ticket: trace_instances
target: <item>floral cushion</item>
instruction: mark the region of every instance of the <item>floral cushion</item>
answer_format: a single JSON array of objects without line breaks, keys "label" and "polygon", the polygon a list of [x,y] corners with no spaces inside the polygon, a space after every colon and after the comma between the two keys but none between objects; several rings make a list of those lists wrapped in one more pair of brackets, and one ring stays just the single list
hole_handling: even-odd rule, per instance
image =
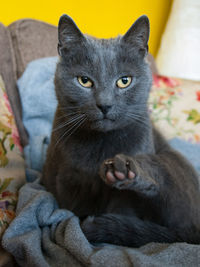
[{"label": "floral cushion", "polygon": [[193,81],[170,78],[163,76],[154,75],[153,80],[153,86],[150,94],[149,103],[149,107],[152,120],[154,124],[163,134],[167,139],[178,137],[192,143],[200,143],[200,82],[193,82]]},{"label": "floral cushion", "polygon": [[17,199],[17,192],[20,187],[25,183],[25,170],[24,161],[22,155],[22,149],[20,145],[18,132],[16,126],[10,105],[5,90],[4,84],[2,79],[0,75],[0,237],[5,229],[13,218],[15,217],[15,210]]}]

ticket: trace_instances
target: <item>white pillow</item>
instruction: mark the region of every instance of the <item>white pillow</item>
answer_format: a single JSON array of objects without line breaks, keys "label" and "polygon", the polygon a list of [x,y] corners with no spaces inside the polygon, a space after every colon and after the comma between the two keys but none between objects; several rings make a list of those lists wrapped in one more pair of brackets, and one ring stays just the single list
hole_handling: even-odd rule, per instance
[{"label": "white pillow", "polygon": [[160,47],[157,56],[156,61],[158,68],[160,74],[169,76],[182,78],[187,79],[200,81],[200,0],[174,0],[170,16],[164,33],[162,39]]}]

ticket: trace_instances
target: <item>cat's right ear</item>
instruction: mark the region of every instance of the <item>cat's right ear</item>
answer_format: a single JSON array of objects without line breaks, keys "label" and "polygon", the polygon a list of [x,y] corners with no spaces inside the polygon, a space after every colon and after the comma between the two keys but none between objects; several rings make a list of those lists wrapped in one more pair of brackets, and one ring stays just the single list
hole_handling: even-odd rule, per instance
[{"label": "cat's right ear", "polygon": [[122,38],[122,42],[128,43],[129,44],[137,49],[138,49],[139,54],[140,54],[143,56],[147,55],[148,49],[149,31],[150,31],[149,20],[147,16],[146,15],[142,15],[144,16],[139,17],[126,33]]},{"label": "cat's right ear", "polygon": [[84,36],[76,25],[74,21],[69,16],[64,14],[60,18],[58,28],[58,52],[61,57],[62,53],[62,48],[66,48],[70,46],[71,45],[75,45],[82,42],[84,40]]}]

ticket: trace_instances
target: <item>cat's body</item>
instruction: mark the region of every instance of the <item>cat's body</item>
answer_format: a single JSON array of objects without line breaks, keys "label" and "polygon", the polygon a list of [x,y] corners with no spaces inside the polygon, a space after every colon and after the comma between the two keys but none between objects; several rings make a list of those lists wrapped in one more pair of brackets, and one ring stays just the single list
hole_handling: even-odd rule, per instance
[{"label": "cat's body", "polygon": [[[122,245],[137,247],[150,242],[169,242],[184,241],[194,243],[200,243],[200,198],[198,177],[192,166],[178,153],[173,150],[156,130],[151,126],[146,104],[151,84],[151,75],[148,65],[144,60],[148,38],[148,21],[146,17],[141,17],[132,27],[123,38],[107,40],[97,40],[90,37],[84,37],[69,17],[63,16],[59,25],[59,50],[61,59],[57,67],[55,79],[56,91],[59,104],[56,112],[52,136],[43,173],[42,181],[49,191],[54,194],[62,208],[67,208],[83,219],[82,228],[88,239],[92,242],[105,242]],[[126,77],[124,81],[128,82],[128,75],[132,76],[130,85],[123,88],[116,87],[114,81],[123,86],[120,76]],[[79,76],[84,78],[79,82]],[[89,81],[85,77],[91,77]]]},{"label": "cat's body", "polygon": [[[104,133],[91,133],[91,134],[83,132],[75,133],[71,136],[70,141],[66,145],[62,142],[63,149],[58,148],[48,154],[46,165],[49,167],[47,171],[52,177],[50,180],[48,175],[44,175],[48,180],[48,189],[51,185],[51,191],[57,196],[60,206],[71,210],[79,216],[83,216],[100,214],[104,211],[111,212],[109,206],[109,202],[115,202],[111,195],[113,191],[116,196],[118,190],[107,186],[100,178],[99,170],[103,161],[109,158],[113,158],[116,154],[123,153],[127,155],[133,156],[140,151],[154,151],[152,140],[148,143],[139,145],[132,147],[130,143],[135,138],[133,130],[128,133],[120,130],[113,134],[112,132]],[[57,140],[57,136],[52,135],[52,149],[53,149]],[[59,166],[63,159],[66,159],[64,166]],[[61,177],[62,181],[59,182],[53,178],[59,179],[60,175]],[[60,117],[58,109],[57,111],[56,117]],[[122,206],[118,203],[116,203],[116,208]],[[128,203],[124,206],[121,202],[123,209],[129,204]],[[52,162],[51,154],[55,155]],[[62,180],[62,175],[66,178]],[[119,194],[124,194],[121,190]],[[127,192],[124,193],[126,199]],[[138,134],[141,131],[137,131]],[[56,184],[50,184],[56,182]],[[133,205],[130,202],[129,205]]]}]

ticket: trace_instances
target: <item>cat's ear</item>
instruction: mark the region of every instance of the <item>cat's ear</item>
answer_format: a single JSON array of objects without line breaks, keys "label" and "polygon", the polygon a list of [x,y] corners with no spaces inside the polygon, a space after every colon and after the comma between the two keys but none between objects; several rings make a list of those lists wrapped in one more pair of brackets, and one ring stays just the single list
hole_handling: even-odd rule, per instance
[{"label": "cat's ear", "polygon": [[68,47],[71,45],[75,45],[82,42],[83,41],[85,37],[84,36],[76,25],[74,21],[67,15],[65,15],[65,14],[60,17],[58,28],[58,52],[60,56],[62,54],[61,51],[63,47]]},{"label": "cat's ear", "polygon": [[148,44],[150,28],[148,16],[144,15],[140,17],[139,17],[130,28],[122,38],[122,41],[131,45],[138,47],[139,51],[139,53],[143,56],[145,56],[147,54],[148,50]]}]

